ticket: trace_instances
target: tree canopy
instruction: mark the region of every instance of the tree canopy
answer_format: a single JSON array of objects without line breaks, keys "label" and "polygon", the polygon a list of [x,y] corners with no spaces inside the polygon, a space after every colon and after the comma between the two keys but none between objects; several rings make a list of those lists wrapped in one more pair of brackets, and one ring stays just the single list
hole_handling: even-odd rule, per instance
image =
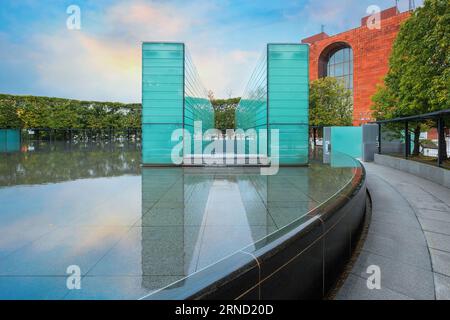
[{"label": "tree canopy", "polygon": [[331,77],[324,77],[311,82],[310,85],[309,95],[310,101],[310,125],[315,126],[348,126],[352,124],[353,104],[351,91],[345,88],[344,84],[335,78]]},{"label": "tree canopy", "polygon": [[30,96],[20,96],[0,94],[0,128],[37,128],[60,129],[64,128],[81,129],[94,129],[113,128],[117,130],[131,128],[140,128],[141,124],[141,104],[127,104],[112,102],[83,101],[67,99]]},{"label": "tree canopy", "polygon": [[[131,128],[138,129],[141,127],[141,104],[127,104],[115,102],[107,102],[85,101],[57,98],[0,94],[0,128],[18,128],[75,129],[100,129],[113,128],[118,130]],[[234,128],[235,109],[239,102],[241,98],[217,99],[210,100],[215,110],[215,124],[216,128],[223,130]]]},{"label": "tree canopy", "polygon": [[215,99],[211,100],[215,113],[215,128],[224,131],[227,129],[235,129],[235,111],[238,104],[241,98],[237,96],[236,98],[224,99]]},{"label": "tree canopy", "polygon": [[384,80],[384,85],[380,86],[373,97],[373,116],[378,120],[421,114],[450,108],[450,8],[448,0],[425,0],[424,5],[413,12],[410,18],[403,24],[395,41],[389,63],[389,71]]},{"label": "tree canopy", "polygon": [[[372,99],[373,103],[373,117],[378,120],[390,119],[398,117],[417,115],[450,108],[450,8],[448,0],[425,0],[424,5],[412,13],[410,18],[403,23],[395,41],[389,61],[389,70],[384,80],[384,84],[378,88]],[[413,125],[414,139],[414,155],[419,155],[419,137],[421,130],[426,129],[428,124],[417,122]],[[393,131],[399,131],[398,125],[390,125],[389,128]],[[446,156],[445,145],[441,151]]]}]

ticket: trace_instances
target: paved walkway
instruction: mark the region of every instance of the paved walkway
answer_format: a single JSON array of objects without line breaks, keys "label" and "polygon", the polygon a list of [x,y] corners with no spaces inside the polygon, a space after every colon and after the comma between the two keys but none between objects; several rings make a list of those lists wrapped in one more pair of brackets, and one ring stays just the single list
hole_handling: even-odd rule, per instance
[{"label": "paved walkway", "polygon": [[[407,173],[372,163],[364,163],[368,177],[368,188],[372,198],[372,217],[367,236],[361,252],[345,282],[336,295],[336,299],[450,299],[450,189]],[[369,265],[376,265],[380,267],[381,273],[381,289],[368,289],[366,279],[371,275],[366,272]]]}]

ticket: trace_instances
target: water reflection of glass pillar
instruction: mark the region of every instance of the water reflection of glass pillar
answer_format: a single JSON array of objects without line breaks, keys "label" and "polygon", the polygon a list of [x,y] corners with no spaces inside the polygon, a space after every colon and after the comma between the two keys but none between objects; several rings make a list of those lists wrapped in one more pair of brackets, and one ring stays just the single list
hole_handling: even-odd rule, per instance
[{"label": "water reflection of glass pillar", "polygon": [[267,176],[259,176],[259,170],[253,173],[209,170],[194,168],[142,168],[142,263],[143,287],[151,290],[155,290],[182,278],[250,245],[276,230],[275,224],[267,210]]},{"label": "water reflection of glass pillar", "polygon": [[143,287],[152,290],[157,289],[184,276],[184,257],[183,238],[184,229],[182,228],[183,222],[183,193],[182,170],[177,168],[170,169],[149,169],[143,168],[142,173],[142,280]]},{"label": "water reflection of glass pillar", "polygon": [[208,193],[208,184],[209,176],[193,175],[186,175],[183,168],[142,168],[142,264],[143,286],[150,290],[154,290],[185,277],[196,270],[197,266],[195,257],[197,253],[200,234]]},{"label": "water reflection of glass pillar", "polygon": [[278,228],[281,228],[291,223],[305,214],[316,205],[310,196],[309,183],[310,176],[308,167],[285,167],[280,169],[278,174],[273,176],[268,176],[267,189],[267,207]]}]

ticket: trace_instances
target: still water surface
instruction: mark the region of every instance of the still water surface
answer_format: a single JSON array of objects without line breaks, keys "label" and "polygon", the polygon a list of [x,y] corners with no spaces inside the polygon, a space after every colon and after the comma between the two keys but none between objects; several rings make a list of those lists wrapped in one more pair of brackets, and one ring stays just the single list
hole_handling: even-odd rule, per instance
[{"label": "still water surface", "polygon": [[[191,168],[140,168],[140,146],[130,143],[72,144],[65,143],[23,145],[20,152],[0,153],[0,299],[137,299],[214,263],[220,259],[250,245],[299,218],[334,194],[351,180],[355,169],[347,167],[333,167],[313,159],[309,167],[282,168],[276,176],[260,176],[258,169],[226,168],[205,169]],[[81,290],[69,290],[66,284],[68,275],[66,271],[69,265],[79,266],[81,271]]]}]

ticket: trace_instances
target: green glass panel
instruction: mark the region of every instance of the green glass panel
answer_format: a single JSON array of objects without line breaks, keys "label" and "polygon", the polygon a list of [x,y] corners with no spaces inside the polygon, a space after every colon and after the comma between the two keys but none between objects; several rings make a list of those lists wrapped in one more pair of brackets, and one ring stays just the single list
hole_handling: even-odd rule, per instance
[{"label": "green glass panel", "polygon": [[142,57],[142,105],[143,109],[142,114],[142,160],[144,164],[172,164],[171,156],[172,148],[179,142],[171,141],[172,131],[183,127],[184,83],[184,44],[180,43],[144,43]]},{"label": "green glass panel", "polygon": [[260,59],[248,83],[241,100],[236,110],[236,127],[243,130],[254,129],[268,129],[267,142],[272,145],[270,130],[275,129],[279,130],[279,164],[306,164],[308,160],[308,123],[309,119],[308,104],[308,87],[309,83],[308,74],[308,46],[299,44],[269,44],[266,51]]},{"label": "green glass panel", "polygon": [[[258,142],[260,140],[259,130],[262,129],[267,130],[267,65],[266,52],[264,52],[260,58],[248,82],[235,113],[235,123],[236,129],[241,129],[245,131],[250,130],[256,130]],[[264,151],[259,149],[260,144],[258,143],[257,153],[264,156],[267,156],[267,138],[262,142]],[[248,138],[245,142],[245,153],[249,154],[250,152],[249,142]]]},{"label": "green glass panel", "polygon": [[[214,128],[214,110],[209,100],[207,92],[201,81],[195,66],[193,60],[188,51],[187,50],[185,61],[185,102],[184,119],[185,129],[190,133],[191,141],[191,150],[185,150],[185,154],[190,154],[194,153],[194,128],[195,122],[201,122],[202,134],[207,130]],[[202,146],[202,151],[209,142],[207,141],[203,141]]]},{"label": "green glass panel", "polygon": [[[191,58],[182,43],[144,43],[142,58],[142,99],[143,109],[142,113],[143,133],[143,142],[142,151],[144,164],[172,164],[171,155],[172,149],[179,141],[171,141],[172,130],[184,128],[191,134],[191,145],[193,145],[193,130],[195,121],[201,121],[203,132],[214,127],[214,112],[206,91],[201,82]],[[184,150],[184,154],[191,153],[191,150]]]},{"label": "green glass panel", "polygon": [[6,141],[7,133],[6,135],[7,130],[3,129],[0,129],[0,152],[6,152]]},{"label": "green glass panel", "polygon": [[338,152],[343,153],[355,158],[362,158],[362,127],[331,127],[331,149],[334,153]]},{"label": "green glass panel", "polygon": [[[308,127],[303,125],[293,124],[270,124],[271,130],[275,129],[279,129],[279,163],[292,165],[297,164],[304,164],[308,162],[308,152],[309,148],[308,141]],[[272,143],[270,137],[269,138],[269,143]],[[272,159],[275,154],[271,154]]]},{"label": "green glass panel", "polygon": [[268,59],[267,63],[268,67],[268,125],[270,130],[275,129],[279,129],[279,164],[297,165],[306,164],[308,160],[309,145],[308,138],[309,108],[308,104],[309,98],[308,61],[309,49],[308,45],[298,44],[268,44]]},{"label": "green glass panel", "polygon": [[142,131],[143,138],[142,147],[142,160],[144,164],[160,164],[169,165],[173,164],[171,157],[172,149],[180,142],[171,140],[172,133],[174,130],[183,128],[181,123],[179,124],[142,124]]},{"label": "green glass panel", "polygon": [[15,152],[20,151],[20,146],[21,140],[20,133],[20,129],[0,129],[0,152]]}]

